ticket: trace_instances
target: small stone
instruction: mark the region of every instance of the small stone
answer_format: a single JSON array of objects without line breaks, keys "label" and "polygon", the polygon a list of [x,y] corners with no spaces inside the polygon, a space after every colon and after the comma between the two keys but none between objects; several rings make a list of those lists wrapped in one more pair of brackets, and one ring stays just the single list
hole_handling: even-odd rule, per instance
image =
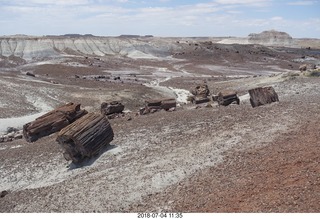
[{"label": "small stone", "polygon": [[13,127],[7,127],[7,133],[15,132],[19,130]]},{"label": "small stone", "polygon": [[34,77],[36,76],[32,73],[28,72],[25,74],[28,76]]},{"label": "small stone", "polygon": [[8,138],[14,138],[15,134],[15,132],[12,132],[6,135]]},{"label": "small stone", "polygon": [[23,135],[21,134],[15,134],[14,137],[14,139],[22,139],[23,137]]},{"label": "small stone", "polygon": [[150,113],[154,113],[158,111],[157,109],[152,109],[151,108]]},{"label": "small stone", "polygon": [[2,198],[9,194],[9,192],[5,190],[0,193],[0,198]]}]

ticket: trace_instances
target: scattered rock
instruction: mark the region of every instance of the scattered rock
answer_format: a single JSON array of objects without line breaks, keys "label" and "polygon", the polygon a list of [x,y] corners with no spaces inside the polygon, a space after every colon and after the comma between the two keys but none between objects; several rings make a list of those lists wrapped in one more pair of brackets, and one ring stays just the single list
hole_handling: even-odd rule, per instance
[{"label": "scattered rock", "polygon": [[16,128],[12,127],[7,127],[7,133],[15,132],[20,131]]},{"label": "scattered rock", "polygon": [[28,72],[25,74],[28,76],[34,77],[36,76],[32,73]]},{"label": "scattered rock", "polygon": [[16,140],[18,139],[22,139],[23,138],[23,134],[17,133],[19,134],[15,134],[13,138]]},{"label": "scattered rock", "polygon": [[9,192],[5,190],[3,191],[1,191],[0,196],[0,198],[4,198],[5,196],[9,194]]},{"label": "scattered rock", "polygon": [[154,113],[159,111],[159,109],[150,109],[150,113]]},{"label": "scattered rock", "polygon": [[306,71],[307,69],[307,65],[305,63],[303,66],[302,64],[299,68],[300,72]]},{"label": "scattered rock", "polygon": [[14,138],[15,134],[15,132],[11,132],[10,134],[9,132],[6,136],[9,138]]}]

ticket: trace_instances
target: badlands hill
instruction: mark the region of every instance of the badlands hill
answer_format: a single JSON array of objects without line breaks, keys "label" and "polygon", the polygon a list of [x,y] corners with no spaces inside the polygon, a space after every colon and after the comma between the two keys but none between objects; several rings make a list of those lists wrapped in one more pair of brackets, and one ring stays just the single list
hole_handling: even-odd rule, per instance
[{"label": "badlands hill", "polygon": [[145,58],[152,57],[152,54],[157,54],[157,56],[165,56],[172,45],[165,42],[165,40],[154,40],[150,41],[144,38],[106,37],[84,36],[79,36],[75,37],[65,36],[57,37],[59,36],[28,37],[24,36],[12,36],[8,37],[0,37],[0,55],[8,57],[12,55],[18,57],[28,60],[40,58],[53,57],[51,58],[67,55],[89,55],[100,56],[111,55],[126,56],[134,58],[136,56],[142,56]]},{"label": "badlands hill", "polygon": [[227,44],[257,44],[267,46],[285,47],[296,48],[310,47],[315,48],[320,48],[320,39],[299,38],[295,38],[291,37],[288,33],[283,32],[274,30],[270,30],[268,31],[264,31],[260,33],[252,33],[250,34],[246,37],[232,37],[223,39],[218,42],[218,43]]},{"label": "badlands hill", "polygon": [[249,42],[253,44],[257,44],[278,45],[291,45],[293,42],[293,38],[288,34],[284,32],[274,31],[276,30],[272,30],[268,31],[264,31],[258,34],[253,34],[255,33],[249,34]]},{"label": "badlands hill", "polygon": [[123,35],[119,37],[99,37],[88,34],[86,35],[75,35],[53,36],[40,36],[42,37],[21,35],[7,36],[0,37],[0,55],[5,57],[14,56],[26,60],[30,60],[48,58],[55,58],[68,55],[115,56],[134,58],[143,58],[166,57],[172,55],[172,51],[179,51],[184,50],[186,45],[200,41],[208,41],[221,44],[257,44],[269,46],[282,46],[298,48],[305,47],[320,48],[320,40],[312,39],[294,39],[286,33],[272,30],[263,32],[258,34],[251,34],[245,38],[208,37],[194,38],[166,38],[147,36],[131,36]]}]

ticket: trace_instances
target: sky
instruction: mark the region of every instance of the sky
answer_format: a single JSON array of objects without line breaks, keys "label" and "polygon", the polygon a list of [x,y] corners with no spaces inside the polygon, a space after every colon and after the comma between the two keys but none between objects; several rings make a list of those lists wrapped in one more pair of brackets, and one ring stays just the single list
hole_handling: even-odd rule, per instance
[{"label": "sky", "polygon": [[188,37],[197,36],[231,36],[244,37],[251,33],[259,33],[263,31],[272,29],[289,33],[293,38],[320,38],[320,0],[201,0],[197,1],[191,0],[73,0],[0,0],[0,35],[8,35],[21,34],[41,36],[46,35],[59,35],[75,33],[80,34],[91,34],[99,36],[116,36],[124,34],[143,35]]}]

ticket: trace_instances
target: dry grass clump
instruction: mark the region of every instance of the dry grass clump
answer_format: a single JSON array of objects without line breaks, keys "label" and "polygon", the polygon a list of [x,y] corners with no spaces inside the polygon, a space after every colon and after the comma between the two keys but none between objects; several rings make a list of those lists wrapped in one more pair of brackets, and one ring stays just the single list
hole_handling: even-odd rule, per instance
[{"label": "dry grass clump", "polygon": [[320,68],[315,69],[310,71],[308,71],[307,76],[312,77],[320,77]]},{"label": "dry grass clump", "polygon": [[295,79],[295,78],[300,76],[300,73],[295,71],[293,72],[289,72],[285,74],[284,73],[281,77],[286,79],[289,80]]}]

